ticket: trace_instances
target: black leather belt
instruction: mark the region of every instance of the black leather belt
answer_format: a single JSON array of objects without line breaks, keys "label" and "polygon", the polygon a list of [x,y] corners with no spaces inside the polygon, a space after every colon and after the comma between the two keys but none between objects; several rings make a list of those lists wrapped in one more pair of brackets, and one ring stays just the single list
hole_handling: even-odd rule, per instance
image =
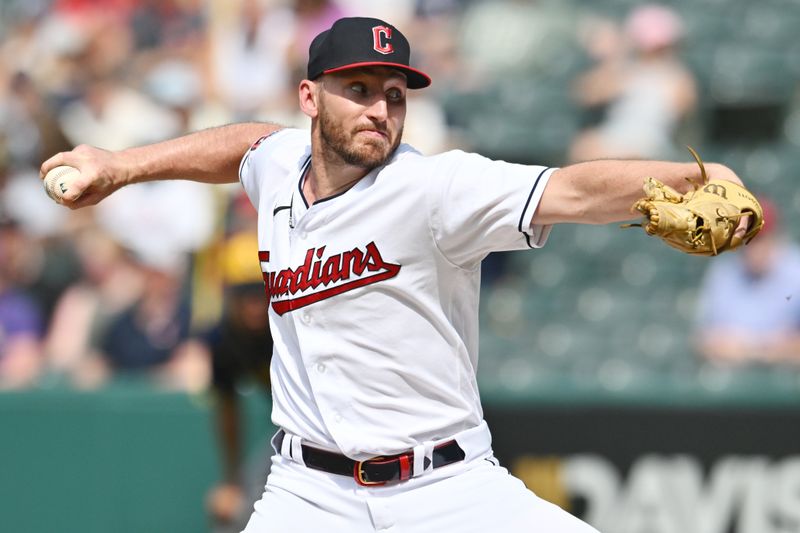
[{"label": "black leather belt", "polygon": [[[411,478],[413,473],[414,455],[412,451],[396,455],[376,457],[365,461],[357,461],[340,454],[302,445],[302,458],[307,467],[325,472],[352,477],[362,486],[379,486],[394,481],[404,481]],[[434,447],[431,460],[425,458],[423,467],[427,468],[431,463],[434,469],[464,460],[465,453],[455,440],[450,440]],[[281,429],[276,436],[276,446],[280,450],[285,434]]]}]

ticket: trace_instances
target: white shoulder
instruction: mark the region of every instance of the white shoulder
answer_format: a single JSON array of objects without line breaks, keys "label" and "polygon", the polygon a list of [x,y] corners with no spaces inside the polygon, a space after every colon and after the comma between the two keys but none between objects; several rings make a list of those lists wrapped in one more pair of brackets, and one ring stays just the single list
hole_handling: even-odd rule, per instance
[{"label": "white shoulder", "polygon": [[275,165],[279,167],[289,167],[295,164],[298,159],[310,152],[310,133],[306,130],[285,128],[265,136],[256,141],[250,148],[243,158],[242,167],[252,160],[256,166],[265,165]]},{"label": "white shoulder", "polygon": [[291,129],[281,129],[258,140],[251,146],[243,157],[240,165],[239,178],[253,205],[257,206],[262,193],[272,189],[282,182],[284,178],[303,165],[304,161],[310,156],[310,134],[307,130]]},{"label": "white shoulder", "polygon": [[469,166],[469,156],[477,154],[469,154],[460,150],[454,150],[433,155],[424,155],[410,145],[403,144],[399,147],[390,161],[385,168],[390,175],[403,174],[403,179],[401,183],[416,182],[423,188],[428,188],[448,177],[459,172],[463,172],[464,168]]}]

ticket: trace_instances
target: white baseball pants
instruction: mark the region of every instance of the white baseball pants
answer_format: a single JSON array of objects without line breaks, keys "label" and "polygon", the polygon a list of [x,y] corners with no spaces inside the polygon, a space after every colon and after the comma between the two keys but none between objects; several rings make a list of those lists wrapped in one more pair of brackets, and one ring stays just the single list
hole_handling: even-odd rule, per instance
[{"label": "white baseball pants", "polygon": [[263,497],[254,505],[254,511],[243,533],[529,533],[598,533],[595,529],[556,506],[536,496],[492,457],[488,442],[483,453],[476,454],[456,436],[467,456],[465,461],[438,468],[406,481],[379,487],[362,487],[352,478],[311,469],[280,454],[275,454]]}]

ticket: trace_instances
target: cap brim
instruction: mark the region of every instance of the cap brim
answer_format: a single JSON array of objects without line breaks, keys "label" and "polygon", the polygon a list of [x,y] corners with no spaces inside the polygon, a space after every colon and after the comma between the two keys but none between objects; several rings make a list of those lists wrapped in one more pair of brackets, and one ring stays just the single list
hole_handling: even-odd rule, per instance
[{"label": "cap brim", "polygon": [[357,68],[377,66],[381,66],[393,68],[402,71],[407,76],[407,85],[409,89],[419,89],[427,87],[431,85],[432,81],[428,75],[421,71],[405,65],[391,62],[360,62],[341,66],[323,71],[323,74],[327,74]]}]

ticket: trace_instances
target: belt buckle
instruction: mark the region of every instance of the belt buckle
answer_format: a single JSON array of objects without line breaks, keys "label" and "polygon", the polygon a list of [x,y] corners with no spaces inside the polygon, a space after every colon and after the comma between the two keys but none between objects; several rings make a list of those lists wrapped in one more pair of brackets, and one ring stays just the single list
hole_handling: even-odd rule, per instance
[{"label": "belt buckle", "polygon": [[[406,481],[412,477],[413,469],[413,453],[409,452],[393,456],[377,456],[365,461],[356,461],[354,467],[354,477],[359,484],[363,486],[381,486],[393,481]],[[397,463],[397,471],[396,476],[384,481],[369,481],[364,478],[363,464],[380,463],[386,464]]]},{"label": "belt buckle", "polygon": [[381,486],[386,484],[386,481],[371,481],[364,479],[363,465],[371,461],[383,459],[385,458],[381,456],[379,457],[375,457],[366,461],[356,461],[354,467],[354,477],[358,484],[362,486]]}]

